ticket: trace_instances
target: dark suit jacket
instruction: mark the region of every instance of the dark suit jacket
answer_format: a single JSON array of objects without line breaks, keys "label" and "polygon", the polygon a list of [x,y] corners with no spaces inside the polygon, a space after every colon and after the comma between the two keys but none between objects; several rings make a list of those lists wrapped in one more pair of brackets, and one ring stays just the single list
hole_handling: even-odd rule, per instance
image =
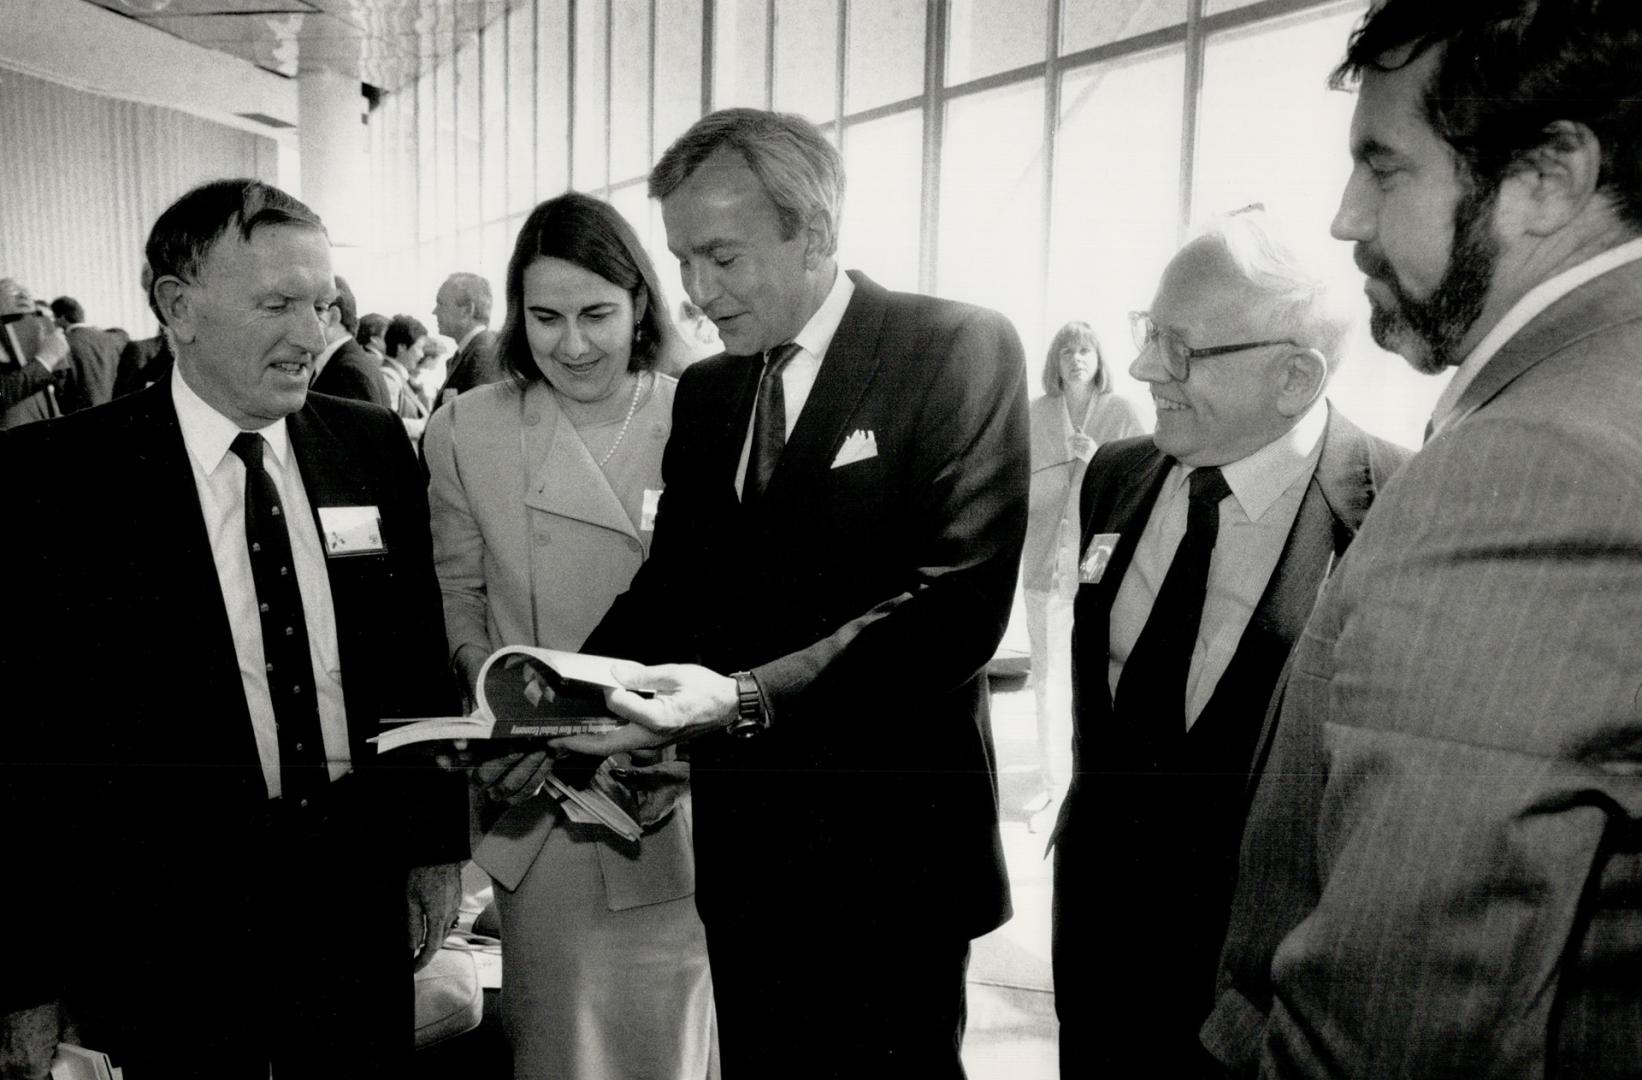
[{"label": "dark suit jacket", "polygon": [[1296,650],[1270,757],[1250,812],[1215,1006],[1202,1040],[1235,1075],[1421,1077],[1635,1077],[1642,1058],[1642,537],[1642,265],[1631,263],[1586,283],[1533,319],[1489,361],[1458,403],[1472,413],[1428,442],[1388,490],[1333,577]]},{"label": "dark suit jacket", "polygon": [[[1029,469],[1023,358],[1013,327],[995,312],[921,296],[888,292],[852,272],[857,288],[770,484],[754,507],[740,504],[733,484],[762,366],[759,357],[719,356],[688,367],[679,382],[652,556],[583,647],[651,662],[696,661],[724,673],[751,668],[773,709],[773,728],[751,740],[710,734],[693,742],[699,908],[709,925],[731,934],[742,911],[818,918],[831,927],[890,927],[970,937],[997,927],[1010,910],[998,829],[995,769],[984,668],[1006,626],[1024,533]],[[877,455],[833,467],[851,433],[873,434]]]},{"label": "dark suit jacket", "polygon": [[161,379],[171,369],[174,359],[165,336],[161,333],[152,338],[132,340],[121,350],[113,390],[113,397],[120,397],[139,391]]},{"label": "dark suit jacket", "polygon": [[[1408,458],[1408,452],[1364,433],[1331,407],[1318,462],[1281,555],[1232,659],[1192,728],[1171,733],[1163,724],[1119,728],[1113,715],[1108,673],[1110,610],[1173,461],[1146,436],[1103,444],[1089,466],[1082,489],[1080,553],[1097,533],[1117,533],[1121,537],[1099,582],[1080,586],[1076,602],[1073,645],[1075,777],[1051,842],[1056,848],[1054,964],[1065,1073],[1082,1076],[1102,1057],[1136,1051],[1154,1066],[1173,1050],[1194,1057],[1196,1029],[1211,1005],[1215,966],[1229,905],[1251,761],[1274,685],[1333,561],[1349,545],[1380,487]],[[1155,1047],[1140,1033],[1163,1029]],[[1178,725],[1180,687],[1171,701]]]},{"label": "dark suit jacket", "polygon": [[65,414],[107,403],[112,398],[120,357],[128,340],[123,334],[84,325],[71,328],[66,334],[70,349],[70,373],[59,391],[60,406]]},{"label": "dark suit jacket", "polygon": [[446,402],[447,390],[458,395],[480,385],[498,381],[505,377],[496,354],[497,336],[492,330],[483,329],[461,349],[450,366],[446,379],[435,399],[434,408]]},{"label": "dark suit jacket", "polygon": [[[0,661],[9,719],[3,790],[19,865],[54,867],[61,886],[48,898],[0,900],[12,927],[39,929],[46,942],[33,956],[25,938],[6,958],[3,997],[11,1005],[91,991],[116,1002],[169,1001],[178,1025],[151,1037],[186,1037],[203,994],[232,1002],[237,987],[292,958],[242,954],[255,869],[268,856],[257,830],[269,807],[223,598],[167,377],[146,392],[0,438],[0,457],[14,478],[32,475],[19,462],[47,459],[84,483],[9,484],[0,560],[15,580],[7,596],[11,631]],[[385,717],[436,715],[457,705],[448,681],[440,600],[433,569],[426,500],[399,421],[387,412],[313,394],[287,425],[312,507],[378,506],[387,552],[328,561],[356,789],[369,831],[357,859],[402,890],[406,868],[463,859],[467,853],[464,785],[452,774],[383,765],[367,740]],[[290,912],[291,931],[326,914],[326,881],[314,881],[312,910]],[[173,954],[163,939],[181,934],[189,943],[184,955]],[[404,913],[401,907],[386,916],[402,941]]]},{"label": "dark suit jacket", "polygon": [[333,396],[368,402],[392,410],[396,405],[390,404],[380,370],[380,361],[355,341],[346,339],[327,362],[312,384],[313,391]]}]

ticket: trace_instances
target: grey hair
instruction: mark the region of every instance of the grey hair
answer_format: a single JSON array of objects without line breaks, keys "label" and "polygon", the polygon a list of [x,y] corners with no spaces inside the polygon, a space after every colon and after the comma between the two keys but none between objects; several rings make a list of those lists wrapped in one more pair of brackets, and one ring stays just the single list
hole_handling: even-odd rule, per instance
[{"label": "grey hair", "polygon": [[717,111],[700,119],[668,148],[649,176],[648,196],[663,201],[720,148],[731,149],[742,156],[777,210],[782,239],[791,240],[813,217],[821,216],[825,255],[835,255],[845,187],[842,156],[813,123],[801,116],[747,108],[734,108]]},{"label": "grey hair", "polygon": [[1194,239],[1213,243],[1223,252],[1247,284],[1265,298],[1263,306],[1264,337],[1287,339],[1320,352],[1331,375],[1337,369],[1352,318],[1322,275],[1303,259],[1285,238],[1281,224],[1263,209],[1254,208],[1214,217],[1199,228]]},{"label": "grey hair", "polygon": [[490,283],[481,275],[469,272],[458,272],[450,275],[446,280],[446,284],[453,286],[458,303],[471,305],[472,317],[481,323],[489,324],[493,303],[493,295]]}]

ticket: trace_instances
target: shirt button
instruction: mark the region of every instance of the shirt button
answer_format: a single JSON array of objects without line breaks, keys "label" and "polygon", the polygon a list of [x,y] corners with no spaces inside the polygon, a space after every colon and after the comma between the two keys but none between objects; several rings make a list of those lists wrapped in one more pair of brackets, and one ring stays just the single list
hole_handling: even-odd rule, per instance
[{"label": "shirt button", "polygon": [[550,542],[550,534],[545,530],[537,530],[534,534],[535,543],[539,546],[547,546]]},{"label": "shirt button", "polygon": [[525,426],[530,427],[536,426],[540,422],[540,417],[538,413],[532,411],[526,414],[524,418],[524,422]]}]

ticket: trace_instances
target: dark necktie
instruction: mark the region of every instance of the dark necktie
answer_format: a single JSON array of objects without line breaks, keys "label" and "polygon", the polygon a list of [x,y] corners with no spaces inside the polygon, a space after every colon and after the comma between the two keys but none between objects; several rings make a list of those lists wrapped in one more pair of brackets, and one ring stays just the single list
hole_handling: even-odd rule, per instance
[{"label": "dark necktie", "polygon": [[801,349],[796,342],[789,342],[768,351],[758,389],[752,440],[742,491],[742,503],[749,506],[765,491],[775,470],[784,446],[786,437],[786,416],[782,376],[783,369]]},{"label": "dark necktie", "polygon": [[1187,528],[1156,597],[1144,627],[1124,665],[1114,699],[1113,710],[1117,720],[1139,726],[1144,732],[1170,740],[1186,731],[1186,685],[1204,603],[1210,560],[1218,535],[1219,502],[1231,492],[1218,467],[1197,468],[1190,474]]},{"label": "dark necktie", "polygon": [[306,807],[312,798],[325,790],[328,779],[305,617],[286,522],[277,487],[264,466],[263,454],[267,444],[260,434],[243,432],[234,438],[231,449],[246,464],[245,527],[254,584],[258,601],[268,687],[277,727],[282,794],[287,804]]}]

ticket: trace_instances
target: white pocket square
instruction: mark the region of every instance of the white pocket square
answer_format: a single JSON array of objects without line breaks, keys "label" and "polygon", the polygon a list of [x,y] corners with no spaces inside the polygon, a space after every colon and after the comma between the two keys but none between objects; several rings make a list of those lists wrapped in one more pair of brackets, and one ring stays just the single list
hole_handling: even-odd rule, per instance
[{"label": "white pocket square", "polygon": [[872,430],[857,429],[848,436],[840,448],[832,463],[831,468],[836,468],[877,457],[877,450],[875,434]]}]

